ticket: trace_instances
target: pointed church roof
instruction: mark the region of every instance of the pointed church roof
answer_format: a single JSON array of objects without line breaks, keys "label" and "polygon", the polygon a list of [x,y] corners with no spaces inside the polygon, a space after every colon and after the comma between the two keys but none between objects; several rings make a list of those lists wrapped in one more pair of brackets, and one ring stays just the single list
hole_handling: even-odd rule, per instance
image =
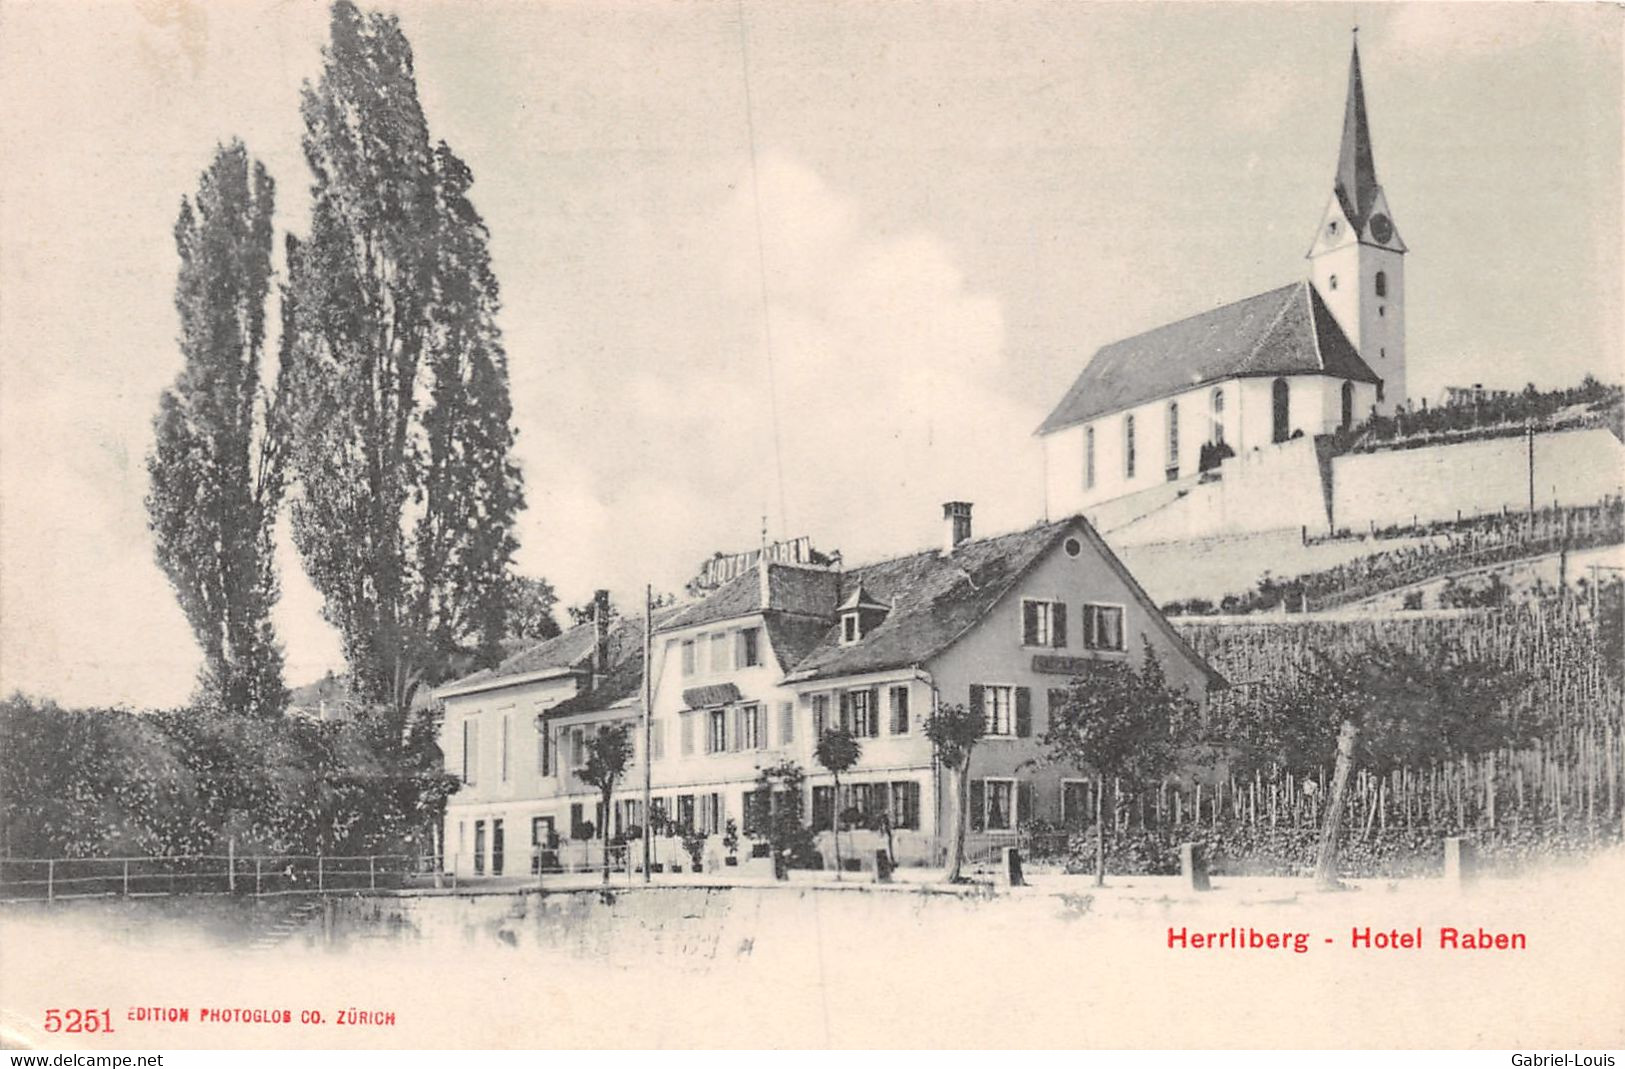
[{"label": "pointed church roof", "polygon": [[1351,55],[1343,131],[1334,189],[1343,211],[1356,233],[1362,233],[1380,188],[1376,176],[1356,39]]},{"label": "pointed church roof", "polygon": [[1322,374],[1376,384],[1380,379],[1359,354],[1309,281],[1302,281],[1205,312],[1102,347],[1084,368],[1070,390],[1036,432],[1040,435],[1211,383],[1233,378],[1301,374]]}]

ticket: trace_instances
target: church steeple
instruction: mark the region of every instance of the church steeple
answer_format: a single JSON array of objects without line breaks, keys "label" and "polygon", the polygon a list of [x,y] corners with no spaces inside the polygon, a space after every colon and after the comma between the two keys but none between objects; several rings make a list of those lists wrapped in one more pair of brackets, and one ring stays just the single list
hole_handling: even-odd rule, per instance
[{"label": "church steeple", "polygon": [[1363,231],[1379,191],[1375,169],[1361,75],[1356,28],[1356,36],[1351,53],[1342,139],[1334,189],[1346,217],[1357,232]]},{"label": "church steeple", "polygon": [[1310,277],[1317,292],[1368,365],[1383,381],[1377,392],[1375,408],[1385,416],[1407,401],[1405,366],[1403,259],[1407,249],[1394,223],[1386,196],[1377,180],[1356,35],[1350,55],[1341,142],[1333,188],[1309,251]]}]

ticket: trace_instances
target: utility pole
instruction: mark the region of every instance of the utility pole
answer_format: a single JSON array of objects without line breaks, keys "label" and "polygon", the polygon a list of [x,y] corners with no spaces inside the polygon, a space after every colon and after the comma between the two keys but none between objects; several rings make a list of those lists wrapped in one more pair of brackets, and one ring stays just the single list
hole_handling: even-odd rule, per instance
[{"label": "utility pole", "polygon": [[1532,516],[1535,511],[1535,476],[1534,453],[1534,432],[1532,422],[1526,420],[1527,467],[1528,471],[1528,509]]},{"label": "utility pole", "polygon": [[643,822],[644,826],[642,838],[643,858],[643,877],[645,884],[651,881],[651,865],[652,829],[650,824],[652,776],[652,584],[646,584],[644,644],[643,743]]}]

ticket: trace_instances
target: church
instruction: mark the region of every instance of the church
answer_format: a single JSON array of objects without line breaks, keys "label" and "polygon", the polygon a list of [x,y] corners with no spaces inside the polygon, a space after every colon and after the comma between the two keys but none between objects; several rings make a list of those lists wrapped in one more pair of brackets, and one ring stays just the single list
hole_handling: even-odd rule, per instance
[{"label": "church", "polygon": [[1406,403],[1403,244],[1376,173],[1356,39],[1351,55],[1340,151],[1331,195],[1307,253],[1307,278],[1105,345],[1097,351],[1037,432],[1044,449],[1049,514],[1080,512],[1096,515],[1108,501],[1120,515],[1131,515],[1136,501],[1153,510],[1178,486],[1189,487],[1228,456],[1252,454],[1353,427],[1373,413],[1389,415]]}]

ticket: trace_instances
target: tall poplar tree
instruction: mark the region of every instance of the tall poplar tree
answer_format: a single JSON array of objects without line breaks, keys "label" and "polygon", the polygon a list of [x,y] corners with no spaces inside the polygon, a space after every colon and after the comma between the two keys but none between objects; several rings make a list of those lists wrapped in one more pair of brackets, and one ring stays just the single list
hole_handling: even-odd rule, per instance
[{"label": "tall poplar tree", "polygon": [[487,229],[468,199],[470,170],[444,143],[432,145],[417,94],[410,46],[395,17],[361,11],[342,0],[333,6],[321,80],[303,90],[304,152],[314,177],[310,234],[288,242],[288,282],[284,292],[285,336],[297,394],[297,426],[291,457],[300,485],[293,504],[293,532],[307,572],[324,599],[324,615],[339,629],[355,686],[362,699],[391,708],[403,722],[417,686],[442,679],[458,653],[497,651],[504,633],[514,514],[523,505],[519,472],[511,458],[513,439],[506,356],[495,319],[500,295],[489,262]]},{"label": "tall poplar tree", "polygon": [[275,716],[286,706],[282,652],[268,616],[278,595],[273,532],[284,489],[285,426],[279,375],[275,397],[259,381],[271,267],[274,182],[239,140],[218,149],[193,199],[183,199],[174,234],[180,261],[175,297],[184,365],[172,388],[163,391],[155,424],[155,444],[147,460],[150,489],[146,504],[159,562],[169,578],[205,658],[200,681],[204,702],[231,712]]}]

